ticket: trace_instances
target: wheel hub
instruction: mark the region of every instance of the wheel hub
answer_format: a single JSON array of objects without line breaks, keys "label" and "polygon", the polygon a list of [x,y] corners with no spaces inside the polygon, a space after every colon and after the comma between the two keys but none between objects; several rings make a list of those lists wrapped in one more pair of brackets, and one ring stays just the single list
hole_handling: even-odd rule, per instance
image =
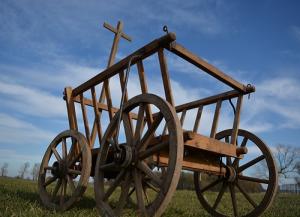
[{"label": "wheel hub", "polygon": [[131,163],[133,159],[133,152],[131,147],[127,145],[120,145],[120,151],[114,153],[114,161],[122,167],[128,167]]},{"label": "wheel hub", "polygon": [[55,161],[52,166],[53,170],[52,168],[51,173],[53,176],[59,177],[63,177],[67,174],[68,170],[67,164],[66,162],[62,160],[63,161]]}]

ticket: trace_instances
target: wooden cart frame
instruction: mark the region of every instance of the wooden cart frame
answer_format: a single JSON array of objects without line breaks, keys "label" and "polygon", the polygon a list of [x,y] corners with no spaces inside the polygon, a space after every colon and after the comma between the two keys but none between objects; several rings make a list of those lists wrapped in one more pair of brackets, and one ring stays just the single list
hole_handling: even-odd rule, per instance
[{"label": "wooden cart frame", "polygon": [[[122,32],[122,25],[120,21],[116,29],[107,24],[103,25],[115,33],[115,37],[107,69],[75,88],[66,87],[64,93],[67,109],[70,129],[59,134],[51,143],[43,159],[40,171],[39,184],[39,189],[42,201],[48,207],[60,210],[67,210],[84,192],[90,176],[94,176],[94,185],[97,208],[102,216],[121,216],[127,203],[133,203],[138,216],[160,216],[166,208],[176,188],[182,169],[194,171],[195,188],[199,199],[204,208],[214,216],[258,216],[272,203],[277,187],[277,176],[275,163],[270,151],[263,141],[250,132],[239,129],[240,116],[243,96],[256,91],[253,85],[243,85],[215,67],[186,49],[176,41],[175,33],[169,33],[153,41],[114,64],[118,43],[121,37],[131,41],[131,38]],[[232,88],[232,90],[202,99],[179,105],[175,105],[166,58],[165,49],[190,63]],[[149,93],[143,61],[152,55],[157,55],[163,83],[165,99]],[[218,124],[222,103],[226,100],[236,99],[235,112],[231,129],[217,133]],[[198,132],[203,109],[207,106],[215,104],[215,109],[210,136],[205,136]],[[127,83],[129,71],[132,66],[137,67],[141,90],[141,94],[129,99],[127,91]],[[111,95],[110,81],[115,75],[119,78],[124,103],[118,108],[113,106]],[[263,184],[265,189],[261,200],[256,201],[242,187],[241,180]],[[243,175],[243,171],[255,166],[259,161],[265,161],[268,169],[268,178],[260,178]],[[228,188],[232,202],[232,212],[228,215],[218,208],[226,189]],[[244,164],[239,163],[248,152],[246,144],[250,142],[259,149],[261,154]],[[182,128],[187,113],[192,110],[197,110],[193,128],[189,130]],[[247,213],[240,213],[236,190],[246,199],[250,206]],[[200,174],[209,174],[217,177],[209,184],[202,187]],[[218,194],[212,202],[208,201],[204,194],[209,190],[217,187]],[[110,122],[106,128],[101,124],[101,117],[104,111],[108,112]],[[90,130],[87,106],[92,107],[94,111],[93,126]],[[85,135],[79,133],[78,120],[79,113],[83,120]],[[117,206],[110,201],[114,194],[118,194]],[[123,131],[123,143],[118,142],[120,127]],[[97,99],[96,85],[102,85],[102,89]],[[81,110],[76,112],[75,103],[79,103]],[[100,147],[94,147],[97,135]],[[84,96],[87,91],[91,93],[91,99]],[[55,158],[55,162],[50,162],[51,155]],[[222,162],[222,158],[226,158],[226,162]],[[153,113],[153,106],[157,111]],[[149,191],[151,196],[146,196]],[[158,130],[163,125],[162,130]]]}]

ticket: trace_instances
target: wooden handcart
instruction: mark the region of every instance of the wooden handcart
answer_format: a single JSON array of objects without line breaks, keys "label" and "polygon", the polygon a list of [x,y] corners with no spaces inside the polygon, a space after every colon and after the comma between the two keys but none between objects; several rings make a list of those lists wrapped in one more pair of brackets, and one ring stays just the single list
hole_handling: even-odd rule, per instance
[{"label": "wooden handcart", "polygon": [[[175,192],[182,170],[193,171],[195,189],[200,203],[212,216],[258,216],[271,205],[277,188],[277,175],[275,162],[267,145],[253,133],[239,129],[240,116],[243,96],[255,91],[254,86],[241,84],[212,65],[192,53],[176,42],[175,33],[168,33],[141,48],[114,64],[115,57],[120,38],[131,40],[122,30],[123,24],[119,21],[117,29],[105,23],[104,26],[115,33],[114,41],[107,69],[75,88],[66,87],[64,92],[70,128],[56,136],[49,146],[42,160],[38,182],[40,198],[46,207],[62,211],[66,210],[81,198],[93,176],[96,205],[101,216],[120,216],[133,209],[138,216],[161,216]],[[165,52],[174,54],[190,63],[232,88],[232,90],[180,105],[175,105]],[[152,94],[148,89],[144,60],[153,55],[158,57],[164,93],[164,97]],[[217,132],[221,108],[227,100],[235,102],[232,129]],[[140,84],[140,94],[132,97],[128,96],[127,86],[130,69],[137,66],[137,74]],[[215,108],[211,126],[207,126],[211,131],[207,137],[199,131],[199,125],[207,107],[211,106]],[[113,100],[114,93],[110,84],[112,79],[118,79],[121,89],[121,99],[117,101],[120,106],[116,106]],[[183,129],[185,118],[189,115],[194,115],[192,119],[194,123],[191,129]],[[254,194],[244,188],[249,183],[261,187],[261,192]],[[257,166],[262,163],[266,166],[265,174],[257,176]],[[98,89],[102,91],[97,96],[96,92]],[[223,204],[231,204],[229,208]]]}]

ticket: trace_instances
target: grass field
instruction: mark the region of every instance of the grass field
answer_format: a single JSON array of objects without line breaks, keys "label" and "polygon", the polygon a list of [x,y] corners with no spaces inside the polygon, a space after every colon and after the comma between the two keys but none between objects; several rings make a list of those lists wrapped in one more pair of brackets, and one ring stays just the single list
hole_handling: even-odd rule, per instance
[{"label": "grass field", "polygon": [[[45,209],[41,203],[37,191],[37,184],[34,182],[26,180],[13,179],[0,177],[0,217],[4,217],[23,216],[23,217],[58,216],[72,217],[79,216],[89,217],[90,216],[97,216],[92,186],[88,188],[82,200],[77,203],[73,208],[68,211],[61,213]],[[185,216],[189,217],[210,216],[201,206],[196,196],[195,192],[192,191],[178,190],[172,200],[168,208],[163,216],[166,217]],[[271,208],[262,216],[273,217],[300,217],[300,195],[284,194],[278,194]],[[224,200],[226,201],[230,204],[230,200]],[[127,216],[133,216],[135,215],[129,214]],[[227,207],[225,203],[223,207]]]}]

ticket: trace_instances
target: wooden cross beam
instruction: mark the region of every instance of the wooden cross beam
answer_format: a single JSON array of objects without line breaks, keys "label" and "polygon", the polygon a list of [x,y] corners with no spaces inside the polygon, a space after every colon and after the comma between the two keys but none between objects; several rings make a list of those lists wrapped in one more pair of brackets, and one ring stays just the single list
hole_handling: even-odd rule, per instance
[{"label": "wooden cross beam", "polygon": [[131,37],[126,34],[122,32],[123,28],[123,24],[122,21],[118,21],[117,28],[112,27],[110,24],[104,22],[103,26],[107,29],[115,33],[115,36],[113,42],[109,59],[107,67],[108,68],[114,64],[115,58],[117,51],[120,38],[122,37],[127,40],[131,42],[132,41]]}]

